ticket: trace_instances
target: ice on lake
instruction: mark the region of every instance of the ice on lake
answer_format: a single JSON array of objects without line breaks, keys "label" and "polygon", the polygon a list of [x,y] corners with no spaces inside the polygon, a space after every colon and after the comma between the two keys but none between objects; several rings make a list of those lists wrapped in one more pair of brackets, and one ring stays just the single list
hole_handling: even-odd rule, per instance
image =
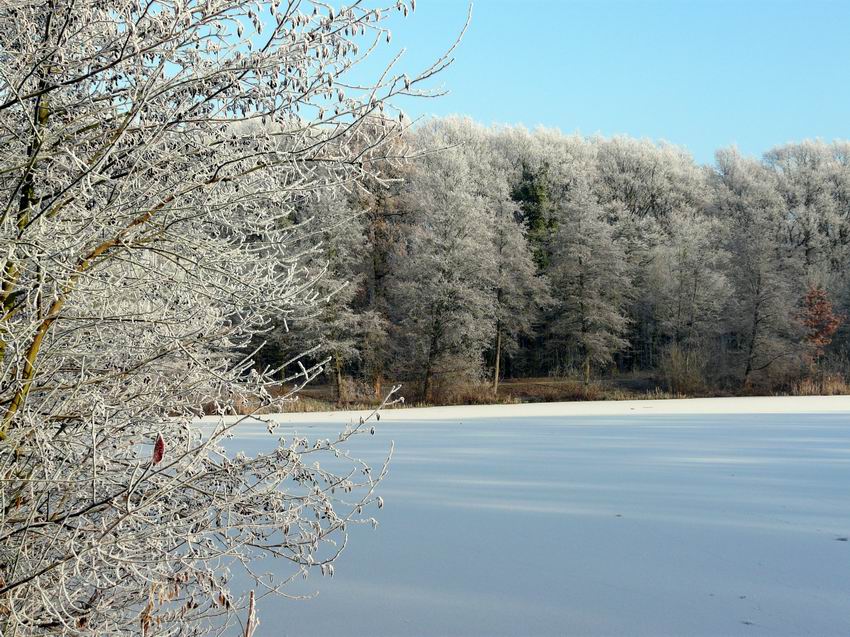
[{"label": "ice on lake", "polygon": [[[850,413],[557,416],[491,416],[486,417],[397,420],[387,411],[375,435],[358,439],[353,450],[377,463],[393,439],[396,450],[389,475],[378,491],[386,503],[377,529],[354,528],[349,547],[337,562],[335,578],[312,577],[290,592],[320,591],[313,600],[295,601],[265,598],[259,607],[259,636],[512,635],[850,635]],[[329,438],[342,424],[308,423],[297,426],[300,434]],[[263,426],[247,425],[237,441],[248,452],[262,439]]]}]

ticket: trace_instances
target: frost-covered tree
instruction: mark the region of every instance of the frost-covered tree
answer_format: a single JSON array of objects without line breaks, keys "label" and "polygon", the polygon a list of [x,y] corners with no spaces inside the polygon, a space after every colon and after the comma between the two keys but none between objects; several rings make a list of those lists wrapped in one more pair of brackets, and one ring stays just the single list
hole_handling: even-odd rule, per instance
[{"label": "frost-covered tree", "polygon": [[799,144],[790,144],[775,148],[765,154],[765,164],[775,175],[777,189],[784,204],[783,226],[786,234],[784,238],[793,256],[801,260],[808,276],[817,276],[828,272],[836,266],[842,270],[848,256],[847,248],[850,243],[850,214],[842,197],[848,185],[846,170],[834,157],[835,148],[821,142],[807,141]]},{"label": "frost-covered tree", "polygon": [[417,162],[409,177],[405,204],[410,213],[405,250],[398,255],[392,283],[393,306],[397,317],[398,341],[404,353],[402,370],[419,378],[421,395],[427,403],[434,398],[436,381],[478,377],[482,366],[482,354],[491,341],[494,327],[492,230],[483,198],[475,193],[471,172],[472,161],[464,155],[470,148],[458,144],[451,131],[435,127],[420,129],[416,141],[422,148],[446,150],[427,154]]},{"label": "frost-covered tree", "polygon": [[597,139],[597,186],[599,202],[605,205],[614,202],[635,217],[651,216],[662,223],[673,211],[696,207],[701,204],[704,191],[704,180],[701,173],[689,155],[680,148],[664,143],[656,144],[647,140],[639,140],[622,137],[616,137],[609,139]]},{"label": "frost-covered tree", "polygon": [[[383,107],[394,94],[418,92],[417,83],[440,69],[445,61],[411,79],[389,70],[375,87],[346,81],[348,71],[389,35],[384,24],[390,12],[409,12],[413,3],[348,3],[205,0],[83,2],[13,0],[0,5],[0,231],[0,481],[0,630],[3,634],[146,635],[196,634],[232,621],[241,604],[240,591],[231,591],[224,566],[251,572],[256,560],[275,555],[289,562],[295,575],[316,569],[328,573],[347,525],[360,519],[359,507],[369,504],[379,474],[355,463],[338,475],[316,466],[317,455],[333,457],[358,426],[329,441],[282,440],[257,457],[227,454],[220,443],[238,424],[220,418],[202,432],[194,423],[202,405],[221,416],[240,398],[267,404],[279,370],[252,369],[251,360],[232,355],[267,327],[267,317],[290,317],[314,301],[314,280],[305,265],[303,227],[291,224],[291,211],[304,193],[352,182],[375,170],[383,141],[396,134],[395,115]],[[282,371],[290,382],[303,382],[319,372],[294,365]],[[284,583],[265,578],[253,584],[267,592]],[[343,498],[359,484],[364,487],[347,503]]]},{"label": "frost-covered tree", "polygon": [[716,213],[724,228],[725,246],[730,255],[729,277],[733,288],[728,313],[740,381],[743,386],[750,386],[757,375],[764,376],[770,368],[791,362],[799,351],[802,334],[794,319],[796,304],[802,293],[802,273],[791,270],[792,265],[783,257],[782,228],[782,201],[771,174],[759,162],[743,158],[734,150],[718,151],[715,181]]},{"label": "frost-covered tree", "polygon": [[562,206],[557,215],[558,229],[553,239],[552,258],[549,274],[554,305],[553,314],[549,329],[556,344],[565,346],[570,357],[577,362],[586,383],[590,381],[593,367],[609,365],[615,353],[628,344],[624,337],[628,324],[626,310],[631,286],[624,254],[592,193],[586,188],[578,188],[572,198]]},{"label": "frost-covered tree", "polygon": [[468,122],[467,154],[475,171],[478,191],[485,204],[492,229],[493,291],[495,334],[491,347],[493,364],[493,392],[497,394],[504,361],[508,361],[518,353],[520,339],[527,341],[534,334],[542,317],[541,311],[549,301],[547,280],[539,269],[550,260],[549,239],[554,222],[547,198],[551,188],[545,181],[548,175],[561,173],[547,168],[549,160],[556,164],[561,157],[531,157],[528,134],[524,129],[484,128]]},{"label": "frost-covered tree", "polygon": [[335,383],[337,402],[342,403],[348,400],[345,389],[345,368],[361,359],[364,337],[377,318],[371,310],[360,311],[356,306],[356,297],[361,294],[364,281],[364,262],[367,257],[363,216],[354,211],[344,192],[332,191],[315,194],[311,201],[299,207],[296,219],[304,228],[304,250],[310,249],[304,265],[315,279],[312,292],[316,302],[301,313],[294,315],[275,331],[275,346],[288,358],[310,351],[308,359],[316,364],[328,359],[328,369]]},{"label": "frost-covered tree", "polygon": [[495,339],[493,345],[493,392],[498,393],[502,361],[505,355],[516,354],[520,336],[531,336],[542,309],[549,301],[547,279],[537,275],[532,253],[521,226],[517,222],[514,208],[505,197],[491,204],[490,213],[493,226],[494,292]]},{"label": "frost-covered tree", "polygon": [[390,305],[390,295],[394,258],[404,243],[405,221],[409,215],[403,204],[402,190],[403,186],[402,172],[386,165],[381,171],[380,180],[372,179],[365,189],[359,190],[358,209],[363,216],[365,249],[367,259],[364,270],[364,284],[358,310],[370,320],[364,323],[361,358],[361,372],[366,380],[373,388],[375,399],[380,400],[383,395],[383,388],[387,375],[393,368],[392,315]]},{"label": "frost-covered tree", "polygon": [[677,367],[667,372],[678,377],[669,379],[671,385],[683,384],[679,389],[684,389],[685,380],[690,378],[689,388],[704,383],[716,341],[724,331],[724,320],[731,289],[727,276],[729,256],[722,244],[722,228],[719,220],[710,218],[698,211],[672,212],[669,219],[669,233],[665,242],[656,248],[650,278],[661,331],[666,342],[665,355],[668,363]]},{"label": "frost-covered tree", "polygon": [[[437,138],[428,138],[430,144],[448,143],[460,145],[457,158],[466,163],[467,187],[485,212],[480,221],[488,226],[483,230],[493,238],[490,253],[485,255],[493,265],[483,264],[493,278],[486,286],[493,291],[494,333],[490,347],[493,363],[493,391],[497,393],[503,359],[517,352],[519,339],[531,335],[547,297],[545,277],[537,276],[532,228],[537,227],[540,249],[547,250],[546,225],[530,218],[528,205],[516,203],[517,188],[512,181],[528,179],[528,165],[518,160],[526,151],[527,135],[523,130],[517,135],[503,128],[486,128],[467,118],[445,118],[434,125],[438,132]],[[462,209],[459,214],[468,214]]]},{"label": "frost-covered tree", "polygon": [[[521,128],[502,131],[502,141],[494,145],[502,150],[515,165],[511,197],[520,206],[521,216],[539,273],[544,271],[551,263],[551,238],[557,227],[557,206],[569,197],[571,192],[577,185],[586,183],[595,171],[595,150],[583,139],[573,136],[565,136],[558,130],[540,128],[531,133]],[[511,150],[504,149],[507,143],[515,147]]]},{"label": "frost-covered tree", "polygon": [[623,363],[636,368],[655,368],[659,359],[659,347],[664,338],[659,312],[656,283],[652,277],[657,248],[665,243],[672,216],[676,213],[700,208],[704,202],[705,178],[690,156],[681,149],[669,144],[619,137],[593,140],[597,149],[594,189],[625,251],[631,270],[635,301],[629,306],[630,327],[629,332],[630,350]]}]

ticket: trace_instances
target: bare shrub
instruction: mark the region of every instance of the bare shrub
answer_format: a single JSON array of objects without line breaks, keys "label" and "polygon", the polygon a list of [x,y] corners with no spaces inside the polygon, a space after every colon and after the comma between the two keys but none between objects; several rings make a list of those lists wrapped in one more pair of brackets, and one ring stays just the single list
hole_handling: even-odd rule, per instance
[{"label": "bare shrub", "polygon": [[670,344],[663,350],[659,366],[659,375],[665,387],[674,394],[691,395],[705,392],[707,385],[705,378],[705,367],[706,359],[701,353],[684,351],[675,344]]},{"label": "bare shrub", "polygon": [[815,396],[846,395],[850,394],[850,384],[843,376],[836,374],[823,374],[813,377],[807,377],[800,380],[792,385],[791,392],[793,395],[806,396]]}]

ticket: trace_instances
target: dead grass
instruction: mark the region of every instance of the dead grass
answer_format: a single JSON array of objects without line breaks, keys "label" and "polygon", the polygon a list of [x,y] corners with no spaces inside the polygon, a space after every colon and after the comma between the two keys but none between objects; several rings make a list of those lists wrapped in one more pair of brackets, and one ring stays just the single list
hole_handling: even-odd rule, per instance
[{"label": "dead grass", "polygon": [[643,386],[650,383],[635,383],[640,389],[619,386],[613,381],[593,381],[587,384],[580,380],[567,378],[531,378],[505,381],[500,387],[500,394],[509,397],[512,402],[550,402],[573,401],[607,401],[679,398],[688,397],[683,394],[668,392],[655,385]]},{"label": "dead grass", "polygon": [[842,395],[850,394],[850,386],[842,375],[835,374],[825,374],[819,377],[806,378],[794,384],[791,390],[791,395],[800,396],[819,396]]},{"label": "dead grass", "polygon": [[[509,379],[500,383],[497,396],[489,383],[460,383],[441,389],[431,403],[418,400],[414,392],[406,394],[403,386],[401,393],[409,399],[405,403],[393,405],[392,409],[414,407],[535,403],[550,402],[644,400],[747,395],[747,392],[711,391],[706,390],[689,393],[664,390],[653,378],[640,376],[594,381],[588,384],[574,378],[547,378]],[[230,401],[229,412],[237,415],[264,414],[276,412],[303,413],[345,410],[366,410],[375,408],[379,403],[375,400],[364,400],[363,394],[356,395],[357,399],[342,404],[336,403],[334,386],[328,385],[315,385],[301,390],[296,399],[266,407],[240,397]],[[819,377],[805,378],[775,395],[809,396],[850,395],[850,385],[841,374],[824,374]]]}]

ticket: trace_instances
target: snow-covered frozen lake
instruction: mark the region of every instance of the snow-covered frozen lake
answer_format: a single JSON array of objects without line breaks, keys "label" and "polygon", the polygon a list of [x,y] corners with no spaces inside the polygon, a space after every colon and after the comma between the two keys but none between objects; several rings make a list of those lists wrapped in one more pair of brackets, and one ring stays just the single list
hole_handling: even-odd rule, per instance
[{"label": "snow-covered frozen lake", "polygon": [[[377,460],[394,439],[396,450],[390,474],[379,491],[386,501],[378,529],[356,528],[332,578],[310,577],[305,590],[320,590],[316,599],[301,601],[262,600],[258,636],[513,635],[850,635],[850,402],[846,399],[769,400],[758,403],[719,402],[654,408],[648,403],[621,404],[613,408],[556,406],[494,407],[385,412],[376,435],[359,440],[354,450]],[[328,437],[346,416],[290,416],[302,434]]]}]

